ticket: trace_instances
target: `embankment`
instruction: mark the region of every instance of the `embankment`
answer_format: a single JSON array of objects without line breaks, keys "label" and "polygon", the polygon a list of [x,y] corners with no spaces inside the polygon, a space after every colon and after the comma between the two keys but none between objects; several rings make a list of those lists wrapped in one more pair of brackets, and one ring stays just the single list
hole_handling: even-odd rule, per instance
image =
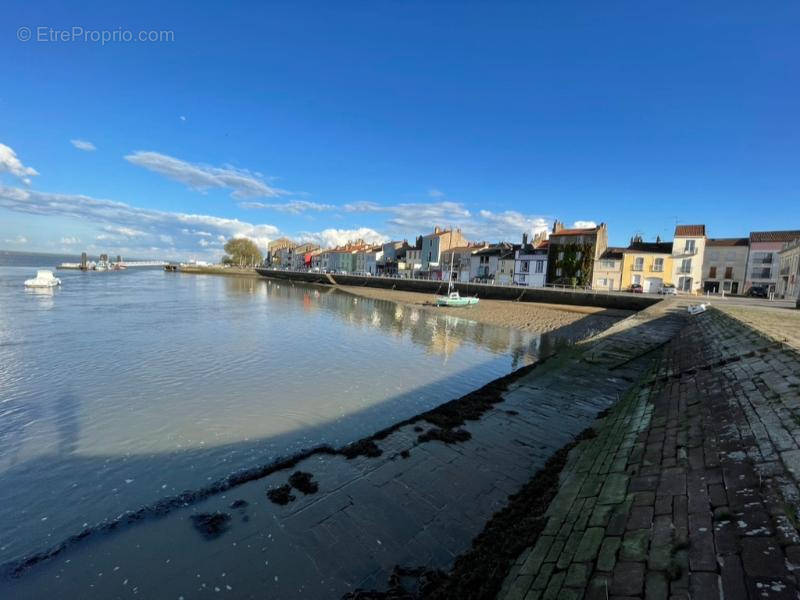
[{"label": "embankment", "polygon": [[[456,283],[455,286],[461,295],[474,295],[482,299],[501,300],[567,305],[591,306],[605,308],[640,311],[659,302],[658,298],[641,295],[627,294],[612,294],[600,292],[568,289],[534,288],[468,283]],[[335,275],[305,272],[284,271],[260,268],[255,271],[266,278],[330,285],[372,287],[430,294],[440,294],[446,291],[446,282],[409,279],[401,279],[347,275]]]}]

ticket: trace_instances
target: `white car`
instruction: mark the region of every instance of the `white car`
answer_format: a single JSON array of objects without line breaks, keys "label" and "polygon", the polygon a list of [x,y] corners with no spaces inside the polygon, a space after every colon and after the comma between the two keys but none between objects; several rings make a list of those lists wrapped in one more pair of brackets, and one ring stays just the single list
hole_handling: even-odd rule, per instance
[{"label": "white car", "polygon": [[660,288],[658,293],[662,295],[677,295],[677,289],[672,285],[665,285]]}]

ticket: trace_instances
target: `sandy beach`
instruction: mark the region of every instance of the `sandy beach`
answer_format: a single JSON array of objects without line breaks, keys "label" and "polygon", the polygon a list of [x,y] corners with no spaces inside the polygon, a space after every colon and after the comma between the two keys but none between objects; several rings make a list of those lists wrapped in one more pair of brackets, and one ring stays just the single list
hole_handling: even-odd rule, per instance
[{"label": "sandy beach", "polygon": [[543,333],[580,323],[588,331],[596,331],[604,329],[621,319],[630,315],[633,311],[592,307],[573,306],[483,299],[476,305],[468,307],[437,307],[432,304],[434,298],[431,294],[376,288],[345,286],[336,286],[340,290],[363,297],[394,302],[473,320],[482,323],[519,329],[525,331]]}]

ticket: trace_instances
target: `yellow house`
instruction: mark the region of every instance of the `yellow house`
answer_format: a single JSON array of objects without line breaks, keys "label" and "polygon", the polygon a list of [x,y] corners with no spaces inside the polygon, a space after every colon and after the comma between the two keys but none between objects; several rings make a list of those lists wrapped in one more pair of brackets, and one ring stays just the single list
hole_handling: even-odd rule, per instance
[{"label": "yellow house", "polygon": [[645,293],[657,293],[664,284],[674,284],[672,277],[673,268],[672,259],[672,242],[643,242],[639,236],[633,238],[629,247],[623,250],[622,281],[622,290],[628,290],[634,284],[641,285]]}]

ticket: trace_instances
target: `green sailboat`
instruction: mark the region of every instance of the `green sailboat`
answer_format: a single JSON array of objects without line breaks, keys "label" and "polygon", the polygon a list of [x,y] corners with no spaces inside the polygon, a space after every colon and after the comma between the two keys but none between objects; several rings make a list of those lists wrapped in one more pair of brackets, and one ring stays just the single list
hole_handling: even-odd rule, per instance
[{"label": "green sailboat", "polygon": [[436,306],[441,306],[462,307],[477,304],[480,300],[475,296],[461,297],[458,291],[453,289],[453,254],[451,254],[451,268],[449,276],[448,291],[447,296],[437,296],[435,302]]}]

